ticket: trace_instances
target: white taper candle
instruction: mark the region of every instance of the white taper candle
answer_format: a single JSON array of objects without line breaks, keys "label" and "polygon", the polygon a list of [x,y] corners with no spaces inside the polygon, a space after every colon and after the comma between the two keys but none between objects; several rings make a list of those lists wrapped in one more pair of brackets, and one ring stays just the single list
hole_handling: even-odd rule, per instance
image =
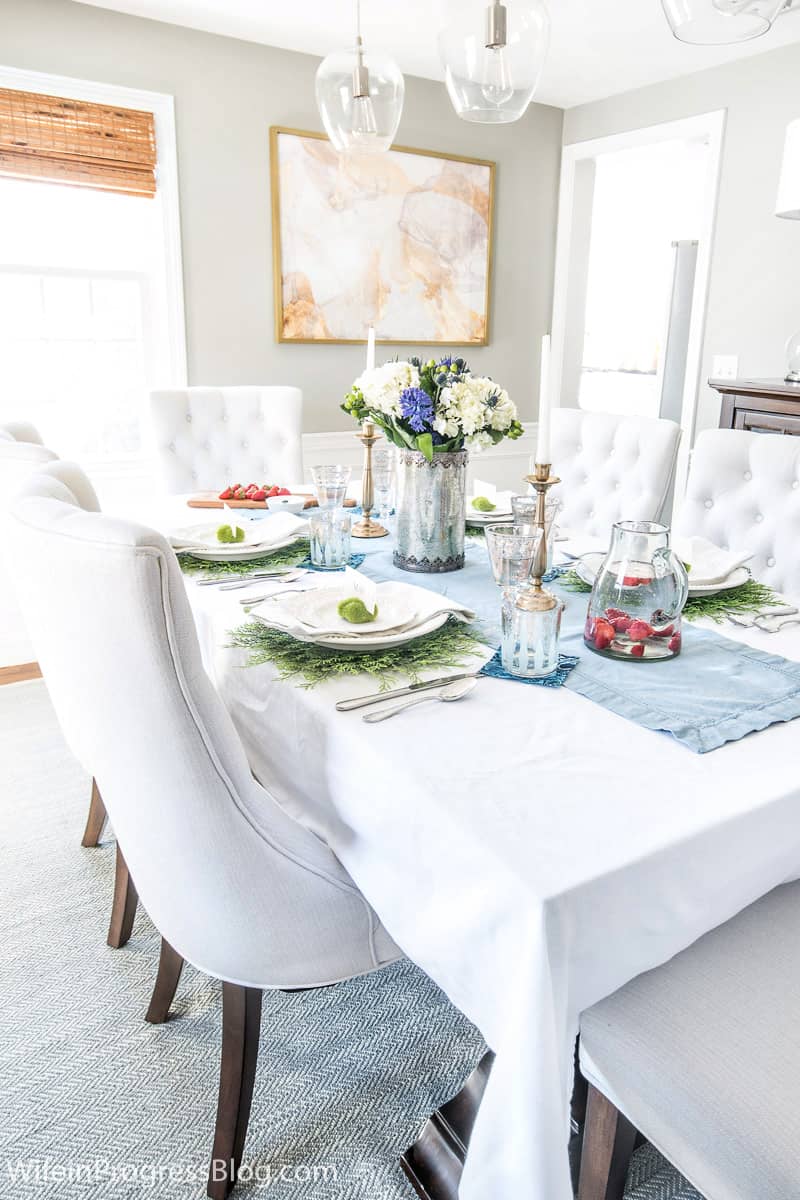
[{"label": "white taper candle", "polygon": [[550,334],[545,334],[542,339],[541,355],[537,445],[535,461],[540,464],[550,463],[550,420],[551,406],[550,371],[550,359],[551,343]]},{"label": "white taper candle", "polygon": [[368,329],[367,349],[366,370],[372,370],[375,366],[375,331],[374,326],[370,325]]}]

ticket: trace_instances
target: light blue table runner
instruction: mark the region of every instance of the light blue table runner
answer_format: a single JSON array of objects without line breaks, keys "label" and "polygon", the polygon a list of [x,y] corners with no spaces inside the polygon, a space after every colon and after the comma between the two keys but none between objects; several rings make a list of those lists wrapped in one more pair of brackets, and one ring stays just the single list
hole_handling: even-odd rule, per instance
[{"label": "light blue table runner", "polygon": [[[567,603],[562,623],[561,652],[581,659],[563,686],[650,730],[666,733],[695,752],[704,753],[776,723],[800,717],[800,664],[756,650],[684,621],[682,654],[674,659],[644,663],[630,663],[598,656],[584,646],[583,635],[588,596],[559,589],[557,582],[549,585]],[[400,572],[392,563],[391,539],[383,539],[379,548],[362,543],[366,554],[361,570],[376,581],[395,580],[415,584],[456,599],[474,609],[491,645],[499,644],[500,592],[490,574],[484,542],[467,542],[465,568],[442,576]]]}]

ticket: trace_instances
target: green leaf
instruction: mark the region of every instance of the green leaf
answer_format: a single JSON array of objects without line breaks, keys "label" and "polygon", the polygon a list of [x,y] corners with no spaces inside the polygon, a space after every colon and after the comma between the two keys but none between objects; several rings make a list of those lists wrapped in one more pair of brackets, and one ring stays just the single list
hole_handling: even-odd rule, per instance
[{"label": "green leaf", "polygon": [[429,433],[422,433],[416,436],[416,447],[425,457],[430,463],[433,459],[433,448],[432,435]]}]

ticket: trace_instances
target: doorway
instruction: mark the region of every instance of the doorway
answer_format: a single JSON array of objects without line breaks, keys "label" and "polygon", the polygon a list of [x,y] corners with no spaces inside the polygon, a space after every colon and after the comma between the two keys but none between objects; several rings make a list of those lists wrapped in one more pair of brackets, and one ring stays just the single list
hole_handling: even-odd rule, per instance
[{"label": "doorway", "polygon": [[682,426],[683,435],[676,476],[676,495],[682,494],[694,432],[725,114],[718,112],[563,147],[553,318],[554,390],[562,405],[592,410],[673,419]]}]

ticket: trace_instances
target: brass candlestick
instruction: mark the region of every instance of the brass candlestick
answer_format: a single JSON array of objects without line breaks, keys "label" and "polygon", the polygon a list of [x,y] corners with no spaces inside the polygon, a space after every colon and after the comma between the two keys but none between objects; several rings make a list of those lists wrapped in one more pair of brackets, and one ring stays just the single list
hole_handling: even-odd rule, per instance
[{"label": "brass candlestick", "polygon": [[519,595],[516,602],[518,608],[532,612],[542,612],[551,610],[559,604],[558,599],[543,587],[542,578],[546,572],[547,564],[546,497],[549,489],[560,482],[560,478],[550,475],[551,465],[535,463],[534,474],[526,476],[526,481],[532,485],[537,495],[537,501],[534,523],[542,532],[542,537],[535,556],[532,571],[532,586]]},{"label": "brass candlestick", "polygon": [[362,503],[363,517],[352,527],[351,536],[359,538],[376,538],[388,535],[388,530],[378,523],[372,520],[370,515],[374,500],[372,470],[372,447],[377,441],[382,440],[381,435],[376,433],[374,424],[370,422],[365,422],[360,432],[355,435],[363,444],[365,452],[364,467],[362,485]]}]

